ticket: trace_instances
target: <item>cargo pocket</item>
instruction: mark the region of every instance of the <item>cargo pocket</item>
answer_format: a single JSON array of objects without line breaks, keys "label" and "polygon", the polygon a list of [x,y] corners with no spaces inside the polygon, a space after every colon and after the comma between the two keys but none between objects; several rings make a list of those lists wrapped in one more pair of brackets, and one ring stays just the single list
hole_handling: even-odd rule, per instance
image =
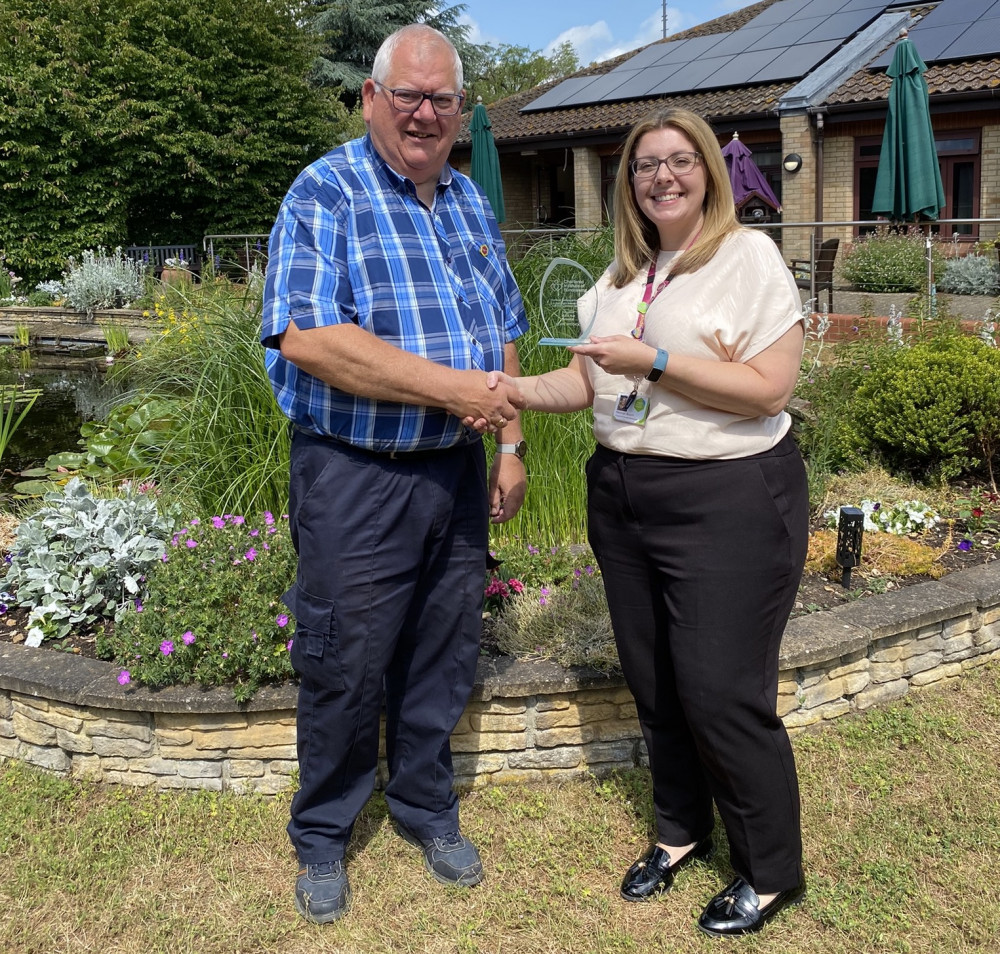
[{"label": "cargo pocket", "polygon": [[290,657],[293,668],[302,678],[308,680],[318,687],[333,692],[343,692],[345,687],[339,644],[336,615],[333,601],[313,596],[300,590],[293,586],[281,599],[292,611],[297,622]]}]

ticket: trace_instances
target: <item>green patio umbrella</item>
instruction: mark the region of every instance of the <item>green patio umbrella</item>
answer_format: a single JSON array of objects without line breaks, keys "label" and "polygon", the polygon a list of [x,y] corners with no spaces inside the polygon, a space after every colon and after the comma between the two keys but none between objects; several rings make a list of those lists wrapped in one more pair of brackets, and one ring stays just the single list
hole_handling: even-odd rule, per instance
[{"label": "green patio umbrella", "polygon": [[471,162],[471,176],[485,191],[497,221],[502,223],[505,219],[505,211],[498,153],[493,137],[486,107],[478,101],[473,110],[470,126],[472,147]]},{"label": "green patio umbrella", "polygon": [[877,172],[872,213],[885,215],[896,221],[916,221],[921,218],[936,219],[945,203],[944,193],[930,117],[928,87],[923,75],[927,68],[913,44],[904,34],[896,46],[888,74],[892,79],[888,102],[888,112]]}]

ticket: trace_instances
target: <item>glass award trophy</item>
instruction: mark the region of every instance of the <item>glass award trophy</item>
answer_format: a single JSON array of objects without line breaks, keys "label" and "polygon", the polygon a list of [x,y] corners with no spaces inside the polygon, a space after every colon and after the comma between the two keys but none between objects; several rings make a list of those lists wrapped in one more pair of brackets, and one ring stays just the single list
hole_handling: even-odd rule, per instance
[{"label": "glass award trophy", "polygon": [[595,280],[584,266],[572,259],[556,257],[548,265],[542,279],[539,291],[539,310],[542,336],[538,343],[545,346],[570,346],[587,343],[596,319],[597,301],[596,294],[588,304],[588,313],[584,314],[581,309],[585,307],[580,300],[595,285]]}]

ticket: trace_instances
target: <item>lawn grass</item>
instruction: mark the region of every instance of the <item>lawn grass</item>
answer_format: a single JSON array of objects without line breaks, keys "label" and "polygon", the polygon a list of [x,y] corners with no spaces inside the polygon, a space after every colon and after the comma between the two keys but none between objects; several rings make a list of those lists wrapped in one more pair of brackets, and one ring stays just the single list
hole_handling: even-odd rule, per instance
[{"label": "lawn grass", "polygon": [[996,951],[1000,928],[995,886],[1000,876],[1000,763],[996,736],[1000,715],[1000,667],[994,663],[950,683],[795,739],[802,789],[808,896],[804,905],[783,915],[758,937],[735,942],[706,939],[693,926],[702,905],[731,877],[725,847],[709,862],[684,870],[672,894],[655,904],[627,904],[617,897],[622,870],[646,847],[651,821],[649,781],[643,771],[569,784],[492,788],[462,796],[463,826],[482,849],[488,880],[477,889],[445,889],[424,873],[418,853],[395,836],[382,797],[375,797],[357,824],[348,862],[355,902],[346,920],[320,928],[298,918],[290,900],[295,863],[284,832],[289,797],[262,798],[210,793],[156,793],[71,782],[8,762],[0,768],[0,949],[8,954],[66,952],[227,952],[421,952],[531,954],[554,952],[734,951],[815,954]]}]

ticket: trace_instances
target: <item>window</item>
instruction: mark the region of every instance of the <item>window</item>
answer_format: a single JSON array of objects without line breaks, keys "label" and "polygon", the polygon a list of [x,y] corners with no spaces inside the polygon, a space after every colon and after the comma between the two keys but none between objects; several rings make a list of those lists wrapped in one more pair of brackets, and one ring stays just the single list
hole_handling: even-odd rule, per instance
[{"label": "window", "polygon": [[603,212],[604,222],[614,223],[614,185],[621,159],[621,155],[603,156],[601,162],[601,196]]},{"label": "window", "polygon": [[[980,129],[963,131],[948,131],[935,134],[935,142],[945,195],[945,204],[940,218],[977,218],[980,213]],[[871,208],[873,200],[882,140],[880,136],[855,139],[855,218],[859,220],[876,220]],[[978,237],[978,226],[973,224],[957,225],[931,226],[932,233],[949,237],[954,233],[972,240]],[[859,233],[873,231],[861,226]]]}]

